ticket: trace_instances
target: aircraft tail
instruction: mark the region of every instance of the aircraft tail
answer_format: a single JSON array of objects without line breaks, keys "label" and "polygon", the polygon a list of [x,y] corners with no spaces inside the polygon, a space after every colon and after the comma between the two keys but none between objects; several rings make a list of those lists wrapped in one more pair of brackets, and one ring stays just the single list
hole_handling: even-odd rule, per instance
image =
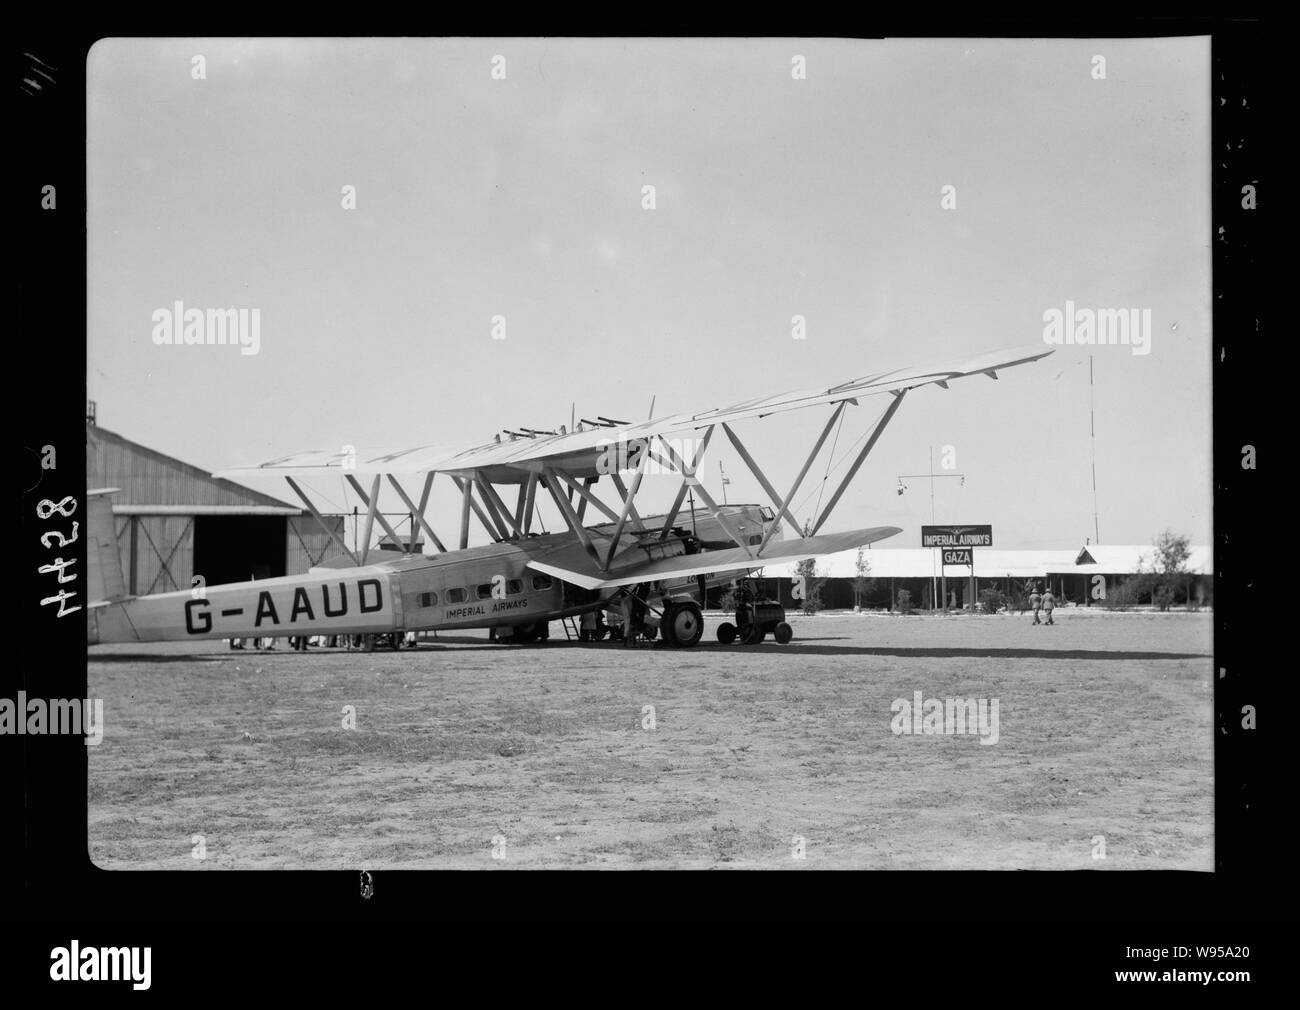
[{"label": "aircraft tail", "polygon": [[127,593],[117,541],[110,496],[119,489],[108,488],[88,491],[86,508],[87,596],[87,643],[135,640],[137,636],[121,604],[130,598]]}]

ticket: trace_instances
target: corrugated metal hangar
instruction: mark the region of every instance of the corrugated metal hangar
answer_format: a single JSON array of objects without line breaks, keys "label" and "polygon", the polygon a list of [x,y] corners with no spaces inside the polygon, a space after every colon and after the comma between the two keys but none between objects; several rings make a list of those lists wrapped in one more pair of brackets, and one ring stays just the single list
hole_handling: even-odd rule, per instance
[{"label": "corrugated metal hangar", "polygon": [[[207,471],[134,442],[87,421],[87,487],[120,489],[112,498],[119,549],[128,593],[140,595],[190,589],[193,575],[200,574],[207,585],[299,574],[342,553],[319,523],[306,511],[228,480],[213,478]],[[344,533],[344,516],[325,517],[341,539]]]}]

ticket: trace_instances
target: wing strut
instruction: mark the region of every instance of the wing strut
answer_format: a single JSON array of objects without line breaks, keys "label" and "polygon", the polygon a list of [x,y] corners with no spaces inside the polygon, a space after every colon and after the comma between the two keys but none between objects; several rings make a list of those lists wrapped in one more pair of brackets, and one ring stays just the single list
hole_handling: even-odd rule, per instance
[{"label": "wing strut", "polygon": [[690,488],[690,484],[685,478],[690,475],[694,475],[697,470],[714,431],[715,425],[710,425],[706,430],[704,435],[695,451],[692,465],[688,473],[683,472],[683,480],[661,530],[659,540],[665,540],[675,521]]},{"label": "wing strut", "polygon": [[453,481],[461,491],[461,516],[459,540],[459,549],[464,550],[468,547],[469,525],[469,518],[472,501],[469,485],[454,477]]},{"label": "wing strut", "polygon": [[[638,491],[650,457],[648,451],[642,453],[638,462],[638,466],[633,476],[630,489],[623,496],[622,509],[611,534],[611,539],[601,569],[607,572],[617,549],[619,540],[628,518],[633,512],[633,501]],[[617,484],[621,489],[621,482],[615,477]]]},{"label": "wing strut", "polygon": [[[732,527],[730,522],[724,515],[692,470],[684,479],[684,484],[692,487],[710,511],[715,519],[737,545],[751,558],[755,555],[749,545]],[[685,462],[670,443],[661,439],[661,443],[676,467],[686,474],[687,470]]]},{"label": "wing strut", "polygon": [[834,507],[852,480],[890,421],[902,403],[907,391],[905,389],[895,391],[893,400],[882,416],[865,445],[856,458],[813,527],[812,534],[816,534],[829,517]]},{"label": "wing strut", "polygon": [[535,496],[540,476],[536,473],[531,473],[528,478],[523,515],[521,521],[522,527],[526,535],[530,532],[535,508]]},{"label": "wing strut", "polygon": [[333,527],[326,523],[320,512],[291,477],[286,476],[285,480],[302,501],[309,511],[341,551],[353,561],[354,565],[360,564],[355,554],[349,549]]},{"label": "wing strut", "polygon": [[[516,537],[522,537],[522,529],[505,505],[490,482],[485,478],[479,477],[478,484],[489,509],[498,519],[503,530],[513,530]],[[510,532],[504,532],[502,539],[507,539]]]},{"label": "wing strut", "polygon": [[584,528],[574,512],[573,508],[560,490],[556,479],[558,472],[550,467],[545,467],[543,482],[570,530],[576,535],[586,552],[599,564],[599,553],[593,542],[589,532]]},{"label": "wing strut", "polygon": [[786,505],[782,503],[775,489],[729,425],[724,422],[722,426],[724,431],[750,470],[779,511],[779,515],[783,515],[789,520],[792,530],[800,530],[799,524],[789,511]]},{"label": "wing strut", "polygon": [[392,539],[395,546],[400,547],[403,541],[396,531],[378,509],[378,494],[380,479],[380,475],[376,474],[373,480],[369,499],[358,481],[349,473],[346,478],[358,495],[367,506],[367,518],[365,547],[362,556],[363,563],[369,548],[369,536],[373,520],[377,519],[384,530]]},{"label": "wing strut", "polygon": [[[611,480],[620,496],[625,500],[629,498],[627,488],[616,471],[610,474]],[[630,507],[630,517],[638,532],[644,532],[646,528],[633,503]]]},{"label": "wing strut", "polygon": [[[372,481],[371,498],[367,503],[367,512],[362,539],[359,545],[359,565],[364,565],[367,559],[369,550],[369,543],[378,506],[378,492],[380,480],[380,475],[376,473]],[[362,494],[359,484],[349,476],[358,494]],[[387,522],[381,518],[381,522],[387,527]]]},{"label": "wing strut", "polygon": [[582,488],[575,488],[581,495],[586,492],[579,502],[577,510],[577,517],[580,523],[584,520],[586,508],[589,501],[598,501],[595,497],[590,494],[590,488],[597,482],[598,478],[594,476],[587,478],[583,478]]},{"label": "wing strut", "polygon": [[[388,475],[389,482],[418,522],[420,527],[424,529],[440,552],[445,553],[447,549],[438,537],[425,516],[432,483],[435,474],[431,471],[426,478],[418,509],[392,474]],[[413,532],[408,552],[414,552],[416,539]]]},{"label": "wing strut", "polygon": [[506,539],[504,527],[495,528],[488,516],[473,496],[473,482],[468,479],[463,479],[453,475],[452,480],[462,492],[462,520],[461,539],[462,549],[468,546],[468,510],[472,509],[491,539]]},{"label": "wing strut", "polygon": [[593,494],[590,489],[595,482],[595,478],[587,478],[581,486],[573,478],[563,471],[552,470],[551,472],[579,495],[580,499],[576,516],[580,524],[584,517],[586,504],[591,503],[612,522],[617,522],[619,516],[613,510]]},{"label": "wing strut", "polygon": [[[789,515],[789,506],[833,427],[845,409],[848,401],[840,401],[827,423],[802,467],[785,499],[780,503],[779,514]],[[758,548],[759,557],[777,529],[778,523],[772,523],[766,532]],[[793,525],[796,531],[802,531],[797,522]]]}]

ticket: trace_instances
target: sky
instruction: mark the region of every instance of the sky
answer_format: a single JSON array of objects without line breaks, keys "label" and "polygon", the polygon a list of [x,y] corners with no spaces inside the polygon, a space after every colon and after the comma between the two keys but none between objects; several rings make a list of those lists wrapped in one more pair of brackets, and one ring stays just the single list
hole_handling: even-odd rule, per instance
[{"label": "sky", "polygon": [[[1049,309],[1150,310],[1149,354],[1124,345],[1062,346],[1041,362],[910,393],[825,529],[896,525],[904,532],[875,546],[918,547],[931,502],[927,472],[965,475],[933,482],[937,523],[992,523],[996,547],[1071,548],[1100,533],[1101,543],[1145,544],[1166,527],[1204,544],[1211,541],[1209,40],[915,40],[125,39],[100,41],[88,55],[88,390],[102,427],[211,471],[341,445],[481,444],[503,428],[554,428],[576,416],[622,418],[702,410],[769,393],[834,384],[891,367],[964,360],[1000,347],[1042,344]],[[738,433],[781,492],[788,488],[830,413],[823,408],[742,423]],[[258,354],[227,346],[156,343],[158,309],[258,309]],[[700,471],[712,494],[735,501],[767,501],[735,451],[717,436]],[[832,467],[887,405],[871,398],[846,413]],[[438,478],[430,515],[443,540],[453,539],[459,514],[451,482]],[[350,511],[359,501],[338,479],[308,485],[325,511]],[[810,516],[827,467],[824,449],[795,504]],[[647,477],[643,513],[670,503],[677,482]],[[1089,358],[1094,376],[1097,521],[1093,516]],[[284,483],[268,479],[250,487],[295,502]]]}]

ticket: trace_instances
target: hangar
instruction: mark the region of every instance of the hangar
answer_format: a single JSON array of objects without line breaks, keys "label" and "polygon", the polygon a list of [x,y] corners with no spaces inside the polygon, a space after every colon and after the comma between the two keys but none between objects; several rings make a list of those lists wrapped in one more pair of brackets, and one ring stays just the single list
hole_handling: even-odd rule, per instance
[{"label": "hangar", "polygon": [[[212,477],[208,471],[132,441],[96,425],[92,411],[87,418],[87,488],[119,488],[112,501],[119,550],[128,593],[139,595],[191,589],[193,575],[201,575],[207,585],[306,573],[310,568],[342,553],[321,525],[307,511],[233,482]],[[325,516],[341,539],[344,533],[344,516]]]}]

